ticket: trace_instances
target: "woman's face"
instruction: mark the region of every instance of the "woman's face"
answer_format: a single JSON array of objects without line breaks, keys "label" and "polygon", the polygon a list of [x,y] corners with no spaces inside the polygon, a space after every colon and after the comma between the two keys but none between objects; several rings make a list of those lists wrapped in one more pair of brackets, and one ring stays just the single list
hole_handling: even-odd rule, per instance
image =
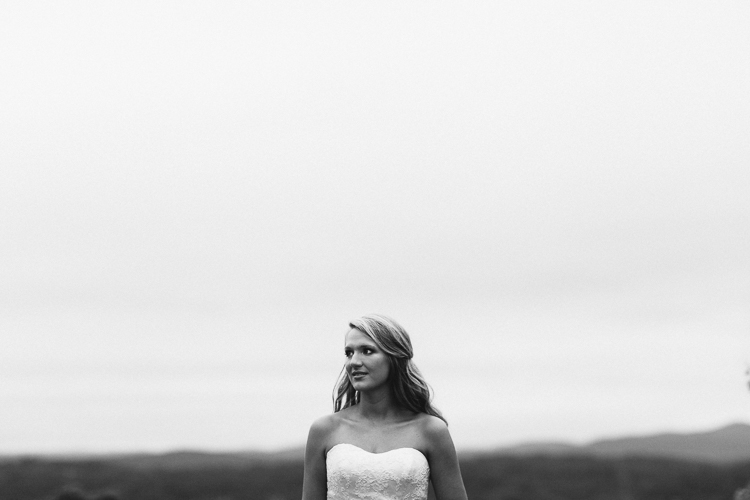
[{"label": "woman's face", "polygon": [[370,337],[358,329],[354,328],[347,333],[345,339],[345,354],[347,358],[345,367],[350,381],[355,390],[362,392],[384,387],[388,381],[390,366],[387,354],[380,349]]}]

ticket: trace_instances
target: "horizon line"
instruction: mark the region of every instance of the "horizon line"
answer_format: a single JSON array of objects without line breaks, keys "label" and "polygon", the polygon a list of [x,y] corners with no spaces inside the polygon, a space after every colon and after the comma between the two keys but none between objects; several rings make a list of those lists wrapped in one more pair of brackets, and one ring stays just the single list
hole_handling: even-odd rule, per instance
[{"label": "horizon line", "polygon": [[[63,451],[29,452],[0,451],[0,460],[14,459],[53,458],[72,460],[90,458],[109,458],[141,456],[160,456],[184,454],[205,455],[249,455],[268,456],[304,453],[305,443],[269,449],[261,448],[223,449],[217,449],[193,447],[176,447],[163,450],[95,451]],[[658,431],[646,433],[601,437],[590,439],[580,443],[562,439],[532,439],[503,444],[479,446],[456,446],[460,454],[500,451],[528,445],[560,445],[569,446],[573,448],[584,447],[598,442],[625,439],[635,439],[669,435],[684,436],[713,433],[736,426],[750,428],[750,421],[735,421],[708,430],[684,431]]]}]

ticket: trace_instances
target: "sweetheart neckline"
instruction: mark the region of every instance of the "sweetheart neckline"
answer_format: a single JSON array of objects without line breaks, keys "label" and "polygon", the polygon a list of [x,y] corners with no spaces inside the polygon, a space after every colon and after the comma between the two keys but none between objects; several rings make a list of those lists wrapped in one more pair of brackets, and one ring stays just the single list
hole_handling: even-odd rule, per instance
[{"label": "sweetheart neckline", "polygon": [[326,454],[326,456],[335,448],[339,446],[347,445],[355,448],[371,455],[382,455],[396,451],[403,450],[413,450],[421,455],[427,460],[425,455],[419,450],[415,448],[411,447],[404,447],[396,448],[382,452],[371,452],[351,443],[338,443],[331,447]]}]

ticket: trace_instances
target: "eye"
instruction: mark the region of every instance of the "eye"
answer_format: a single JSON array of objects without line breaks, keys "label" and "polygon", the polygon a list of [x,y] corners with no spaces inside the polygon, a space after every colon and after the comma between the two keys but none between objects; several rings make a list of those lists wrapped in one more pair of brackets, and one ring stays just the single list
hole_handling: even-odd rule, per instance
[{"label": "eye", "polygon": [[344,353],[347,358],[351,357],[352,353],[352,351],[346,350]]},{"label": "eye", "polygon": [[373,349],[369,348],[364,348],[363,351],[366,354],[371,354],[375,351]]}]

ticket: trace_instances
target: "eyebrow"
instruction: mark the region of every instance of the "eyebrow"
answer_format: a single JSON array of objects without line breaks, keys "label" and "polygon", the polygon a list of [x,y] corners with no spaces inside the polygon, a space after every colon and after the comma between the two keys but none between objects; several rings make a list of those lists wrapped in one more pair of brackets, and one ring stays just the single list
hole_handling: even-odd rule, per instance
[{"label": "eyebrow", "polygon": [[365,347],[375,349],[377,348],[377,346],[373,344],[361,343],[363,344],[355,345],[350,345],[348,344],[344,346],[344,350],[350,349],[363,348]]}]

